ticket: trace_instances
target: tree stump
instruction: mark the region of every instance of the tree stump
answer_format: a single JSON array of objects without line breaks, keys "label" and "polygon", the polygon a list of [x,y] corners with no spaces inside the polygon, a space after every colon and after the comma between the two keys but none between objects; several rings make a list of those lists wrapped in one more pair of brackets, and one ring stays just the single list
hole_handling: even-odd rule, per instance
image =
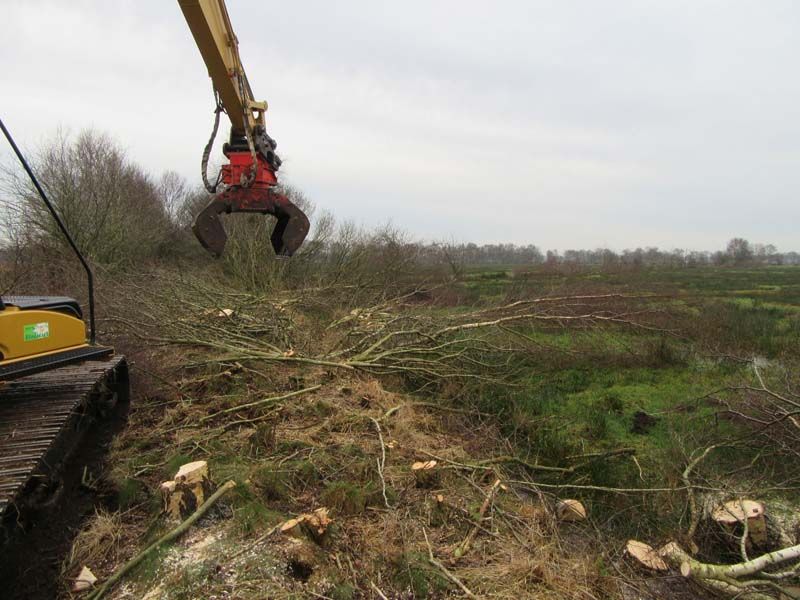
[{"label": "tree stump", "polygon": [[195,511],[213,492],[213,486],[209,477],[207,461],[195,461],[181,466],[172,481],[161,483],[161,491],[164,511],[170,519],[179,520],[185,519]]},{"label": "tree stump", "polygon": [[427,461],[420,461],[413,463],[411,468],[415,478],[416,487],[421,488],[429,488],[434,486],[438,482],[440,473],[436,468],[437,464],[438,464],[436,460],[429,460]]},{"label": "tree stump", "polygon": [[304,535],[320,545],[324,543],[327,534],[332,521],[328,514],[328,509],[325,507],[320,507],[309,513],[305,513],[298,516],[283,523],[279,528],[282,533],[297,538],[302,537]]},{"label": "tree stump", "polygon": [[573,499],[566,499],[559,502],[556,508],[557,517],[559,521],[568,522],[580,521],[585,520],[587,516],[586,509],[580,501]]},{"label": "tree stump", "polygon": [[750,500],[732,500],[716,507],[710,516],[729,538],[738,539],[744,534],[744,524],[747,523],[747,538],[746,542],[748,546],[752,544],[758,547],[765,547],[768,540],[764,506],[758,502]]},{"label": "tree stump", "polygon": [[449,519],[450,508],[445,502],[445,497],[441,494],[434,494],[427,500],[428,518],[428,523],[430,527],[440,527],[446,525]]},{"label": "tree stump", "polygon": [[248,438],[249,453],[251,457],[256,458],[268,454],[275,449],[276,441],[276,433],[274,425],[270,423],[262,423],[257,426],[255,431]]}]

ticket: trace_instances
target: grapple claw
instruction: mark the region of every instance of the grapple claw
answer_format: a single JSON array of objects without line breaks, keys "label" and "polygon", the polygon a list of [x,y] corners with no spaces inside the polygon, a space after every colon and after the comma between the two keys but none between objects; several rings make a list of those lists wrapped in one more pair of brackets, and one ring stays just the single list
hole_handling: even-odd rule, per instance
[{"label": "grapple claw", "polygon": [[309,231],[310,223],[305,214],[284,195],[265,187],[251,188],[233,187],[213,199],[199,214],[192,225],[192,229],[200,243],[215,257],[220,257],[228,239],[219,215],[239,212],[269,214],[277,218],[270,240],[276,255],[289,258],[299,249]]}]

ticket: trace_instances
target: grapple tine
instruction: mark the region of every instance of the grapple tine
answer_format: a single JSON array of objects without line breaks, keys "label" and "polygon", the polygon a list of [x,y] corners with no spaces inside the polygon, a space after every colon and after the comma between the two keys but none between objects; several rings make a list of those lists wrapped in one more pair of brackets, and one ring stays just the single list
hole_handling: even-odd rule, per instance
[{"label": "grapple tine", "polygon": [[213,199],[197,216],[192,226],[192,230],[198,240],[204,248],[217,258],[222,255],[227,239],[227,235],[219,217],[220,212],[225,212],[225,205]]},{"label": "grapple tine", "polygon": [[297,207],[287,199],[287,204],[281,208],[281,213],[273,230],[271,237],[271,244],[277,256],[290,257],[299,249],[308,233],[310,226],[307,216]]}]

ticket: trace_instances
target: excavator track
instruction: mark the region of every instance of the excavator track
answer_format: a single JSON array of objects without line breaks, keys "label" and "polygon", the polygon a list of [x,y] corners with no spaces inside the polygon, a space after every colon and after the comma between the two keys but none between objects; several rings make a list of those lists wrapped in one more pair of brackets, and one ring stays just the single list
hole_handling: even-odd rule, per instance
[{"label": "excavator track", "polygon": [[128,401],[128,373],[125,358],[117,355],[103,359],[89,360],[0,383],[0,519],[5,523],[19,521],[30,498],[48,502],[59,493],[60,473],[79,444],[84,434],[96,420],[111,412],[117,404]]}]

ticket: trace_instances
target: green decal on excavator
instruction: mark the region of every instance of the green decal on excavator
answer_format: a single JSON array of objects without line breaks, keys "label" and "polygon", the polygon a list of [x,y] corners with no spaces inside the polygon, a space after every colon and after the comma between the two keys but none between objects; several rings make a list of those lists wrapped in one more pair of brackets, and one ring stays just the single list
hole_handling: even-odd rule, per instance
[{"label": "green decal on excavator", "polygon": [[32,324],[24,326],[24,332],[23,337],[24,341],[32,341],[47,338],[49,337],[49,322],[42,322],[40,323]]}]

